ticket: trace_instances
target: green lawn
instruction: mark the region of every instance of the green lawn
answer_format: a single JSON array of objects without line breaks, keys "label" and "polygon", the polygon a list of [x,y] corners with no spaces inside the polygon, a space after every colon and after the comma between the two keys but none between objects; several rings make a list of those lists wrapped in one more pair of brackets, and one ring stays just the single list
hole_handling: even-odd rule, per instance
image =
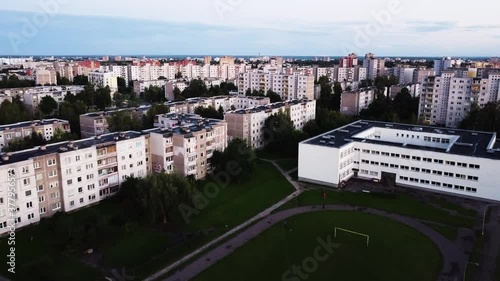
[{"label": "green lawn", "polygon": [[[103,254],[101,265],[107,268],[120,268],[124,267],[139,280],[224,233],[229,229],[236,226],[272,205],[294,191],[293,187],[287,181],[271,163],[261,162],[256,165],[254,173],[249,181],[239,184],[235,182],[230,184],[226,187],[221,187],[218,195],[209,201],[207,207],[201,210],[199,214],[191,216],[189,225],[181,224],[155,227],[135,224],[127,231],[122,227],[113,226],[109,221],[112,216],[123,212],[122,207],[111,199],[103,202],[96,206],[71,214],[72,218],[77,221],[86,216],[89,212],[97,210],[109,224],[109,232],[102,240],[102,245],[96,245],[96,250]],[[24,229],[16,233],[16,252],[17,262],[16,266],[19,272],[23,270],[23,274],[18,273],[10,279],[14,281],[33,281],[58,280],[90,281],[99,280],[100,273],[79,261],[79,253],[70,258],[63,256],[55,249],[51,249],[46,241],[54,237],[48,237],[48,232],[45,222],[40,225]],[[8,247],[4,237],[0,241],[0,252],[7,253]],[[187,234],[190,238],[187,242],[181,243],[178,237],[179,233]],[[208,180],[199,184],[201,190],[212,180]],[[211,233],[201,236],[200,231],[211,229]],[[6,273],[7,268],[3,267],[1,274],[12,277]],[[64,270],[55,269],[64,264]],[[53,267],[47,266],[53,263]]]},{"label": "green lawn", "polygon": [[[408,216],[454,226],[465,227],[471,228],[475,222],[472,218],[455,215],[451,215],[447,212],[422,202],[416,200],[409,196],[402,194],[387,194],[339,192],[326,190],[327,195],[326,204],[349,205],[359,206],[383,210]],[[320,190],[306,191],[296,198],[280,208],[280,210],[292,208],[300,206],[316,205],[320,205],[323,201]]]},{"label": "green lawn", "polygon": [[[436,246],[421,233],[407,226],[382,217],[356,212],[330,212],[305,213],[288,219],[287,224],[291,231],[286,230],[281,223],[272,227],[193,279],[197,281],[228,280],[250,281],[259,280],[313,280],[318,281],[334,280],[355,281],[359,280],[382,281],[399,281],[403,279],[409,281],[435,281],[442,265],[441,256]],[[302,268],[305,260],[314,265],[311,261],[316,249],[320,244],[316,239],[327,241],[330,235],[333,243],[339,243],[340,247],[334,250],[325,260],[317,262],[318,268],[307,273],[301,268],[302,273],[308,274],[307,279],[299,278],[295,275],[282,275],[295,265]],[[339,232],[337,239],[333,238],[333,230],[335,226],[345,228],[370,235],[370,244],[367,248],[365,240],[357,236]],[[318,254],[322,255],[328,253],[322,249]]]},{"label": "green lawn", "polygon": [[[476,263],[480,263],[482,254],[486,240],[486,237],[481,235],[481,233],[477,232],[476,234],[476,238],[474,242],[474,247],[472,252],[469,258],[469,262]],[[467,268],[467,273],[466,280],[470,281],[474,281],[478,270],[478,266],[471,264],[469,264]]]},{"label": "green lawn", "polygon": [[444,198],[438,198],[440,199],[435,199],[430,202],[433,203],[445,209],[446,209],[457,212],[459,214],[465,216],[469,216],[474,217],[477,215],[477,211],[472,209],[468,209],[453,203],[449,202]]},{"label": "green lawn", "polygon": [[458,233],[458,230],[455,228],[450,226],[446,226],[430,223],[426,223],[429,227],[433,228],[433,229],[441,234],[449,240],[451,241],[455,241],[457,237]]},{"label": "green lawn", "polygon": [[270,151],[266,149],[255,150],[256,154],[256,156],[261,159],[273,160],[286,159],[290,157],[284,156],[278,151]]},{"label": "green lawn", "polygon": [[276,163],[285,171],[289,171],[298,167],[298,159],[287,159],[285,160],[277,160]]}]

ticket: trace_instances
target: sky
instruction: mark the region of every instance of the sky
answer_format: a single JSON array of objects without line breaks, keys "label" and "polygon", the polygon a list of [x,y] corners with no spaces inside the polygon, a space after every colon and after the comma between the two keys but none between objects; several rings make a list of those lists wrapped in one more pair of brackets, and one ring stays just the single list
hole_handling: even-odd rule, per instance
[{"label": "sky", "polygon": [[500,23],[498,19],[499,1],[479,0],[465,4],[441,0],[356,0],[348,1],[326,0],[121,0],[3,0],[0,9],[0,55],[222,55],[342,56],[352,52],[360,54],[371,52],[380,56],[500,56]]}]

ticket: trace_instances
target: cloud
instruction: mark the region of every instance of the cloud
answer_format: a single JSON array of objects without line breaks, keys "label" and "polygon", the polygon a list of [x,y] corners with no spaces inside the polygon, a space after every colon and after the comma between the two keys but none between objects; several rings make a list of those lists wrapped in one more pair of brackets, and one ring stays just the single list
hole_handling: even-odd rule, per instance
[{"label": "cloud", "polygon": [[461,27],[461,30],[466,31],[474,32],[479,31],[484,31],[500,29],[500,25],[469,25],[471,26],[467,26]]}]

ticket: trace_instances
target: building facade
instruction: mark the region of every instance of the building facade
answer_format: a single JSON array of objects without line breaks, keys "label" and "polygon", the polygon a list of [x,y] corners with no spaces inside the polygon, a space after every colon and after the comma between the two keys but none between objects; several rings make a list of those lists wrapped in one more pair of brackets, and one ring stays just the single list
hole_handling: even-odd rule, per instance
[{"label": "building facade", "polygon": [[344,91],[341,95],[341,113],[348,115],[358,115],[363,109],[367,109],[370,104],[375,100],[375,88],[364,88],[359,90],[351,91]]}]

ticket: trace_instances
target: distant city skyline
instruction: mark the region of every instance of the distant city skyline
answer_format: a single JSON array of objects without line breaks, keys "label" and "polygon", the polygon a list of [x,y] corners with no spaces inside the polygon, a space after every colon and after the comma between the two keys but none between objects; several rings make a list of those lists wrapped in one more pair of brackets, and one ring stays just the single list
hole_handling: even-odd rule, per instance
[{"label": "distant city skyline", "polygon": [[[165,3],[152,0],[135,1],[104,1],[91,0],[83,2],[62,0],[27,1],[4,0],[0,12],[0,55],[72,55],[89,56],[101,54],[114,55],[136,54],[143,55],[174,55],[237,54],[241,56],[273,55],[290,56],[342,56],[354,51],[360,55],[371,52],[378,56],[405,57],[480,57],[499,56],[500,26],[496,21],[495,9],[481,9],[481,13],[471,13],[471,6],[445,3],[428,0],[416,2],[405,0],[374,1],[360,0],[355,3],[325,3],[319,0],[296,3],[273,1],[218,0],[214,1],[194,0]],[[477,0],[472,7],[488,7],[498,5],[486,0]],[[442,12],[451,9],[450,13]]]}]

